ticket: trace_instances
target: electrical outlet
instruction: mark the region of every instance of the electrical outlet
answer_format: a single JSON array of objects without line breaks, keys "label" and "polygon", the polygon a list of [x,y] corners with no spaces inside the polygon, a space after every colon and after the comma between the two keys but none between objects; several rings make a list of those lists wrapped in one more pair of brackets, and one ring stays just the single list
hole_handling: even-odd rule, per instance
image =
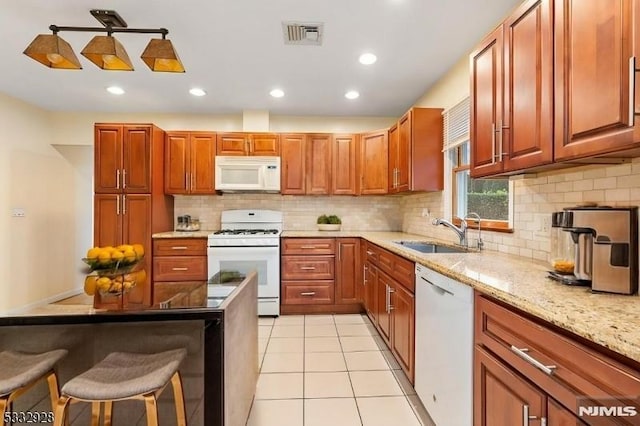
[{"label": "electrical outlet", "polygon": [[551,217],[550,217],[547,215],[546,215],[542,218],[541,223],[540,232],[545,233],[549,233],[551,224]]},{"label": "electrical outlet", "polygon": [[428,208],[423,208],[421,214],[422,217],[428,217],[430,216],[430,212]]},{"label": "electrical outlet", "polygon": [[25,209],[21,208],[15,208],[11,210],[13,211],[12,212],[11,216],[13,217],[17,217],[22,218],[26,216]]}]

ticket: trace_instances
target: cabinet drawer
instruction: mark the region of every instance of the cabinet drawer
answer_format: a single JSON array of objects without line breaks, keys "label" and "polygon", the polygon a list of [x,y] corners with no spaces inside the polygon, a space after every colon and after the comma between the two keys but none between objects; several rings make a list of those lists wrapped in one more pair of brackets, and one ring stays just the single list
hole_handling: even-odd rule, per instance
[{"label": "cabinet drawer", "polygon": [[378,248],[377,253],[378,259],[377,264],[380,269],[385,272],[412,293],[415,292],[415,263],[382,248]]},{"label": "cabinet drawer", "polygon": [[321,281],[311,284],[305,281],[293,281],[283,282],[282,287],[282,303],[285,304],[334,304],[334,281]]},{"label": "cabinet drawer", "polygon": [[334,256],[282,256],[282,280],[334,280],[335,266]]},{"label": "cabinet drawer", "polygon": [[154,256],[153,261],[153,272],[155,281],[178,281],[201,280],[207,280],[207,256]]},{"label": "cabinet drawer", "polygon": [[282,241],[282,254],[323,254],[327,255],[331,254],[335,254],[335,239],[331,238],[284,238]]},{"label": "cabinet drawer", "polygon": [[153,256],[206,256],[207,248],[207,242],[206,238],[169,238],[167,239],[154,239],[153,244]]},{"label": "cabinet drawer", "polygon": [[365,247],[364,255],[365,259],[363,259],[377,265],[379,262],[379,248],[371,243],[367,243]]},{"label": "cabinet drawer", "polygon": [[[535,322],[480,295],[476,295],[476,311],[475,326],[476,344],[483,345],[577,415],[579,406],[596,405],[633,405],[640,411],[637,397],[640,393],[640,373],[600,352],[556,331],[542,324]],[[594,402],[585,401],[585,396],[589,398]]]}]

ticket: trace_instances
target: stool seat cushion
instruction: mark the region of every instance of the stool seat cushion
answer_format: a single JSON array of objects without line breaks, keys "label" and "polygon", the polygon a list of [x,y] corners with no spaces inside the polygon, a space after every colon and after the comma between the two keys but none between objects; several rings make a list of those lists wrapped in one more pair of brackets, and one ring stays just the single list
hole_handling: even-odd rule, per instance
[{"label": "stool seat cushion", "polygon": [[43,353],[32,354],[8,350],[0,353],[0,396],[7,395],[43,376],[52,369],[55,364],[67,354],[67,350],[59,349]]},{"label": "stool seat cushion", "polygon": [[187,354],[186,349],[176,349],[159,353],[147,354],[116,352],[110,354],[90,369],[68,381],[62,388],[62,394],[81,400],[98,401],[124,399],[158,390],[165,386],[178,369],[180,364]]}]

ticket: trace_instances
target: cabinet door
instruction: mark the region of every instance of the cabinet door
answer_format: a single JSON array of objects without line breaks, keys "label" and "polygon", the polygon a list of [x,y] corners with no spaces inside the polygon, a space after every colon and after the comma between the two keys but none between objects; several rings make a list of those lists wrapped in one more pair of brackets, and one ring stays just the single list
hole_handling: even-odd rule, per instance
[{"label": "cabinet door", "polygon": [[505,102],[502,127],[497,129],[499,138],[498,143],[503,145],[503,159],[505,163],[505,170],[518,170],[549,163],[553,161],[553,45],[552,0],[529,0],[522,4],[504,23],[504,98]]},{"label": "cabinet door", "polygon": [[[152,246],[151,215],[151,195],[141,194],[136,194],[126,195],[122,196],[122,204],[123,208],[121,212],[122,216],[122,242],[128,244],[142,244],[147,254],[144,259],[143,264],[140,268],[145,270],[150,277],[151,273],[152,256],[150,254]],[[145,285],[136,286],[129,296],[129,303],[150,305],[152,299],[151,290],[151,284],[152,280],[148,279]]]},{"label": "cabinet door", "polygon": [[573,413],[565,408],[559,404],[553,399],[549,398],[547,407],[548,415],[548,424],[551,426],[587,426],[587,424],[580,420],[580,419],[573,415]]},{"label": "cabinet door", "polygon": [[122,139],[123,130],[122,126],[116,125],[98,125],[95,127],[94,174],[94,189],[95,193],[120,193],[122,190]]},{"label": "cabinet door", "polygon": [[122,244],[122,223],[121,216],[122,210],[121,199],[121,195],[117,194],[94,194],[94,246],[117,246]]},{"label": "cabinet door", "polygon": [[399,132],[399,126],[396,124],[389,129],[388,134],[388,193],[394,193],[398,192],[396,189],[397,184],[396,179],[398,168]]},{"label": "cabinet door", "polygon": [[188,167],[189,163],[189,132],[173,132],[166,134],[165,141],[165,172],[164,181],[165,193],[170,194],[184,194],[188,193],[189,185]]},{"label": "cabinet door", "polygon": [[381,194],[386,194],[388,190],[388,136],[387,131],[381,131],[362,135],[360,154],[360,160],[361,168],[360,172],[361,188],[360,192],[362,195]]},{"label": "cabinet door", "polygon": [[353,195],[357,194],[357,157],[358,153],[357,149],[358,139],[356,135],[333,135],[333,141],[332,164],[332,174],[331,178],[332,184],[332,194],[341,195]]},{"label": "cabinet door", "polygon": [[634,73],[630,73],[629,61],[632,56],[633,30],[631,23],[632,0],[556,0],[555,5],[555,133],[555,159],[559,160],[584,157],[593,154],[615,151],[633,142],[633,96],[629,94],[633,89]]},{"label": "cabinet door", "polygon": [[336,290],[336,304],[353,304],[359,302],[357,292],[358,279],[360,268],[360,242],[358,238],[340,238],[336,240],[337,244],[336,271],[335,270]]},{"label": "cabinet door", "polygon": [[376,282],[376,286],[377,308],[376,312],[378,329],[381,335],[389,347],[391,347],[390,341],[391,333],[391,323],[390,302],[391,294],[393,290],[393,281],[384,273],[379,270]]},{"label": "cabinet door", "polygon": [[278,134],[252,134],[250,137],[250,151],[249,155],[258,156],[280,156],[280,142]]},{"label": "cabinet door", "polygon": [[546,418],[546,397],[542,392],[480,347],[476,345],[474,352],[474,425],[479,426],[510,426],[523,424],[523,417],[528,414],[530,420]]},{"label": "cabinet door", "polygon": [[392,350],[412,384],[414,380],[414,359],[415,337],[414,326],[415,328],[415,296],[400,285],[394,284],[393,292],[391,296],[392,328],[391,336]]},{"label": "cabinet door", "polygon": [[411,149],[412,137],[413,139],[412,130],[412,112],[410,110],[399,120],[398,127],[397,169],[395,179],[396,183],[395,188],[396,192],[401,192],[411,190],[409,185],[410,179]]},{"label": "cabinet door", "polygon": [[364,290],[363,292],[364,306],[366,312],[373,324],[376,324],[377,320],[377,269],[370,263],[366,261],[363,272],[364,276],[363,281]]},{"label": "cabinet door", "polygon": [[326,134],[322,135],[309,135],[307,141],[306,188],[306,193],[317,195],[330,193],[331,185],[331,151],[331,135]]},{"label": "cabinet door", "polygon": [[497,140],[497,133],[502,129],[502,76],[503,26],[499,26],[480,43],[478,48],[470,54],[470,68],[471,82],[470,93],[471,127],[470,131],[471,143],[471,166],[470,173],[472,177],[480,177],[502,172],[504,164],[501,160]]},{"label": "cabinet door", "polygon": [[282,169],[281,184],[281,193],[284,195],[301,195],[305,194],[306,188],[305,182],[306,160],[306,142],[305,135],[301,134],[285,134],[281,136],[281,165]]},{"label": "cabinet door", "polygon": [[214,162],[216,142],[216,137],[215,133],[192,133],[190,137],[190,168],[189,177],[190,181],[189,185],[191,194],[215,194],[214,175]]},{"label": "cabinet door", "polygon": [[249,143],[248,136],[244,133],[217,133],[216,151],[216,155],[223,156],[240,156],[249,155]]},{"label": "cabinet door", "polygon": [[151,193],[151,126],[145,126],[138,127],[130,126],[124,126],[123,137],[123,164],[122,187],[125,193],[136,194],[147,193]]}]

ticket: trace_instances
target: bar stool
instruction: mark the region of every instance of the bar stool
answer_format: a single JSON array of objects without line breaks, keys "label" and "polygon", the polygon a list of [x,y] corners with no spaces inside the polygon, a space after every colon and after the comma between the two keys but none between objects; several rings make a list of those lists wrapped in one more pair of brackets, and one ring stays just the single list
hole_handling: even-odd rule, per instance
[{"label": "bar stool", "polygon": [[67,350],[59,349],[43,353],[32,354],[8,350],[0,353],[0,424],[5,425],[5,416],[6,408],[18,397],[23,394],[42,379],[47,379],[52,405],[52,410],[55,409],[59,396],[58,380],[53,367],[57,362],[68,354]]},{"label": "bar stool", "polygon": [[147,354],[116,352],[110,354],[90,369],[68,381],[63,387],[55,411],[55,426],[62,426],[66,417],[68,405],[73,402],[83,401],[92,403],[92,426],[99,425],[101,406],[104,402],[104,426],[111,426],[113,402],[131,399],[144,399],[148,426],[158,426],[157,398],[170,381],[172,385],[178,426],[186,426],[186,417],[182,383],[178,369],[187,353],[186,349],[176,349],[159,353]]}]

